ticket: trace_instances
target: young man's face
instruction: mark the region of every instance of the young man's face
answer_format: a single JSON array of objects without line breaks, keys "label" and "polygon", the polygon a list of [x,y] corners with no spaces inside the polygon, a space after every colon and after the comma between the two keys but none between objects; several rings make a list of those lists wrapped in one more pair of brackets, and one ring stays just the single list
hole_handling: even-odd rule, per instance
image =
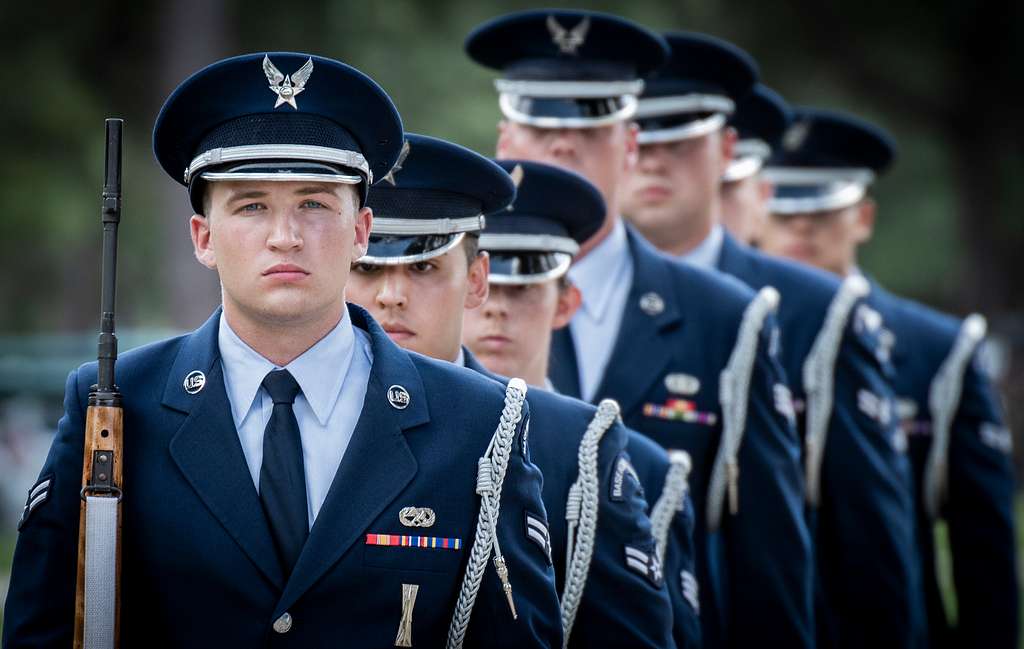
[{"label": "young man's face", "polygon": [[863,199],[858,203],[849,207],[825,212],[792,214],[788,215],[773,214],[766,220],[760,236],[760,246],[767,253],[786,257],[809,264],[842,276],[851,272],[856,265],[857,247],[869,240],[873,229],[875,205],[871,199]]},{"label": "young man's face", "polygon": [[497,144],[497,158],[502,159],[524,159],[548,164],[573,171],[583,176],[598,188],[610,210],[614,210],[623,175],[629,171],[636,162],[637,145],[636,141],[637,129],[635,124],[618,123],[606,126],[591,128],[580,128],[544,129],[504,120],[499,125],[499,136]]},{"label": "young man's face", "polygon": [[253,324],[289,325],[341,317],[351,261],[365,254],[372,218],[371,210],[359,207],[354,186],[327,183],[230,181],[210,183],[207,189],[207,215],[194,215],[189,224],[198,261],[219,273],[225,312],[228,318],[242,318]]},{"label": "young man's face", "polygon": [[731,157],[733,136],[724,131],[717,131],[703,136],[665,143],[645,144],[640,146],[639,161],[625,183],[619,209],[639,230],[646,238],[660,248],[679,254],[696,244],[706,235],[714,218],[721,178]]},{"label": "young man's face", "polygon": [[460,352],[463,310],[477,307],[487,298],[488,257],[484,254],[479,255],[469,264],[461,244],[443,255],[419,263],[391,266],[381,266],[357,263],[353,266],[347,293],[348,299],[368,310],[395,342],[404,348],[441,360],[454,361]]},{"label": "young man's face", "polygon": [[761,174],[757,173],[739,180],[722,184],[720,191],[720,214],[722,224],[734,237],[750,245],[759,241],[759,234],[768,216],[768,206],[773,190],[772,184],[762,178]]},{"label": "young man's face", "polygon": [[571,285],[561,285],[556,279],[540,283],[524,285],[491,285],[489,296],[483,306],[465,311],[463,340],[466,345],[488,369],[501,375],[523,377],[535,384],[542,380],[546,374],[548,356],[552,330],[566,326],[579,306],[581,298],[578,289]]}]

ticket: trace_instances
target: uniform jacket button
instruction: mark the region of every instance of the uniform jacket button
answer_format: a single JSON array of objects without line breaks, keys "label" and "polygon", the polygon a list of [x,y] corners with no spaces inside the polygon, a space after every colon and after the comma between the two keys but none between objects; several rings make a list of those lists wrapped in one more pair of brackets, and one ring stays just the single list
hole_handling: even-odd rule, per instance
[{"label": "uniform jacket button", "polygon": [[287,633],[292,627],[293,620],[291,615],[287,612],[284,612],[273,624],[273,630],[278,633],[281,634]]}]

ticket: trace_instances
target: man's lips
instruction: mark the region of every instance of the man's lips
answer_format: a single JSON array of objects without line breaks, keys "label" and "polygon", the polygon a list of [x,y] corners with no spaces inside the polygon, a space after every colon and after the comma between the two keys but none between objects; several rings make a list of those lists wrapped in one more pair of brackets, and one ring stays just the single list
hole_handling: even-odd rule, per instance
[{"label": "man's lips", "polygon": [[671,189],[665,186],[659,185],[648,185],[641,188],[638,192],[641,198],[650,202],[663,200],[671,194]]},{"label": "man's lips", "polygon": [[392,340],[404,340],[414,336],[415,332],[401,325],[393,324],[383,324],[382,327],[384,330]]},{"label": "man's lips", "polygon": [[504,349],[510,345],[512,341],[510,338],[499,335],[489,335],[477,338],[480,346],[488,351],[499,351]]},{"label": "man's lips", "polygon": [[301,267],[293,264],[282,263],[272,266],[263,271],[262,275],[278,281],[296,281],[307,277],[310,273]]}]

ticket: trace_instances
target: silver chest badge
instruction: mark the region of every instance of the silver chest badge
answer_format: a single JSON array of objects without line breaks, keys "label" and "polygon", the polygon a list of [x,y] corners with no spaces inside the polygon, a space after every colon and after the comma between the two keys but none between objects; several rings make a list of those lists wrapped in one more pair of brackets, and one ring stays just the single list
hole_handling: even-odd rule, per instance
[{"label": "silver chest badge", "polygon": [[390,404],[397,409],[405,409],[410,404],[410,395],[404,387],[399,385],[393,385],[388,388],[387,397]]},{"label": "silver chest badge", "polygon": [[203,372],[196,370],[189,373],[185,378],[183,382],[183,387],[188,394],[195,394],[201,391],[204,387],[206,382],[206,378]]},{"label": "silver chest badge", "polygon": [[641,310],[646,314],[650,316],[656,316],[662,313],[665,308],[665,304],[663,298],[658,294],[654,292],[649,292],[641,296],[639,303]]},{"label": "silver chest badge", "polygon": [[697,377],[683,373],[670,373],[665,376],[664,383],[667,390],[672,393],[682,395],[694,395],[698,393],[700,389],[700,381]]},{"label": "silver chest badge", "polygon": [[585,17],[574,27],[570,29],[566,29],[560,25],[553,15],[549,15],[547,19],[547,27],[551,35],[552,42],[556,45],[562,54],[576,55],[578,48],[584,44],[590,24],[590,20],[589,16]]},{"label": "silver chest badge", "polygon": [[425,507],[417,507],[409,506],[401,509],[399,513],[399,519],[401,524],[407,527],[431,527],[435,522],[436,518],[435,513],[431,508]]},{"label": "silver chest badge", "polygon": [[297,105],[295,99],[297,95],[304,91],[305,85],[313,72],[313,63],[311,58],[292,75],[284,75],[270,60],[266,54],[263,60],[263,70],[270,84],[269,89],[278,96],[274,107],[275,109],[287,103],[297,110]]}]

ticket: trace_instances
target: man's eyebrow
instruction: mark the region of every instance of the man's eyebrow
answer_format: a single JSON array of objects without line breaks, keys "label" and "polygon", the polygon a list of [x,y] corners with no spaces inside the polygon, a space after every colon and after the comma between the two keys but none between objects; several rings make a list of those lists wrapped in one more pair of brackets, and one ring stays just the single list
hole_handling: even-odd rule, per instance
[{"label": "man's eyebrow", "polygon": [[229,197],[228,202],[244,199],[261,198],[266,196],[267,192],[260,190],[250,190],[248,191],[233,191]]},{"label": "man's eyebrow", "polygon": [[310,185],[297,188],[294,193],[297,195],[308,195],[320,193],[324,193],[337,194],[336,185],[332,184],[320,184],[318,185]]}]

